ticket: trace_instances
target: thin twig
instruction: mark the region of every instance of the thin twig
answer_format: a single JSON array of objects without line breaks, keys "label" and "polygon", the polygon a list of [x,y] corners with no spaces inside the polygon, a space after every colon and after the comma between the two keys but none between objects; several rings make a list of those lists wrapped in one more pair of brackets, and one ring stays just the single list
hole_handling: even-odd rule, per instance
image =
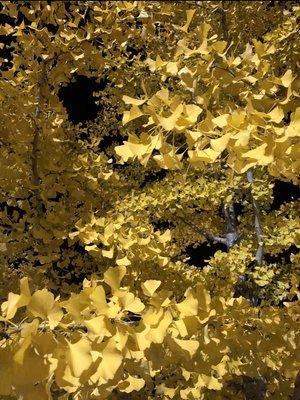
[{"label": "thin twig", "polygon": [[227,245],[227,243],[226,238],[225,238],[208,233],[204,231],[200,228],[191,222],[186,220],[186,219],[178,215],[175,216],[178,218],[191,228],[197,233],[204,237],[208,240],[218,242]]}]

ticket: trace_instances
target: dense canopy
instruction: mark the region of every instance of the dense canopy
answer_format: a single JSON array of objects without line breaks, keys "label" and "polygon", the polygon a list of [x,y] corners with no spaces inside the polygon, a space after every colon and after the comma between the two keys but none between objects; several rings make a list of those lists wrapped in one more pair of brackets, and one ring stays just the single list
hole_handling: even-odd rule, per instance
[{"label": "dense canopy", "polygon": [[2,1],[1,5],[0,52],[0,397],[7,400],[164,399],[240,400],[286,399],[300,399],[300,216],[299,212],[300,158],[300,7],[297,1],[68,1]]}]

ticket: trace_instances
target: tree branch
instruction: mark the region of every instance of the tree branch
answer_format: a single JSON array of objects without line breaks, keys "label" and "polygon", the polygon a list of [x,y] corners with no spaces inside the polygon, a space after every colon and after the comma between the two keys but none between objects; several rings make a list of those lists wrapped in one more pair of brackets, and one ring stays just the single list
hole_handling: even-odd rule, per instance
[{"label": "tree branch", "polygon": [[177,215],[177,219],[178,218],[191,228],[197,233],[204,237],[208,240],[218,242],[227,245],[227,239],[222,237],[211,234],[204,231],[191,222],[189,221],[188,221],[182,217]]},{"label": "tree branch", "polygon": [[[256,260],[258,264],[261,264],[263,259],[263,251],[264,253],[263,244],[263,237],[262,226],[260,217],[260,213],[258,205],[254,197],[251,192],[252,199],[252,203],[254,214],[254,219],[255,229],[258,245],[258,247],[256,253]],[[247,174],[247,179],[251,186],[252,186],[254,180],[253,175],[253,171],[248,169]]]}]

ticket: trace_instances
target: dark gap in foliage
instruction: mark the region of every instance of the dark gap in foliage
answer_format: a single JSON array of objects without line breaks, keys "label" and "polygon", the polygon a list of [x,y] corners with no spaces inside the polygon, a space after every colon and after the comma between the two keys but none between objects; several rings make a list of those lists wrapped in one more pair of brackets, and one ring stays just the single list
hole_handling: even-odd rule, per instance
[{"label": "dark gap in foliage", "polygon": [[218,251],[227,252],[227,248],[224,244],[220,243],[213,243],[205,242],[197,246],[191,245],[186,247],[185,253],[189,259],[185,262],[189,265],[193,265],[201,269],[208,265],[208,260],[213,257],[217,250]]},{"label": "dark gap in foliage", "polygon": [[270,0],[270,2],[269,0],[266,6],[266,9],[269,9],[275,6],[275,1],[274,0]]},{"label": "dark gap in foliage", "polygon": [[254,307],[256,307],[260,305],[262,300],[260,297],[260,286],[256,284],[252,277],[249,277],[247,274],[240,276],[240,278],[235,285],[234,289],[235,289],[233,297],[236,298],[241,296],[249,300],[251,305]]},{"label": "dark gap in foliage", "polygon": [[99,111],[99,107],[95,103],[93,92],[104,90],[108,83],[107,78],[103,78],[98,83],[95,78],[89,77],[82,75],[74,75],[73,80],[63,87],[59,89],[58,94],[60,100],[67,111],[69,119],[73,124],[82,123],[93,120],[95,119]]},{"label": "dark gap in foliage", "polygon": [[[292,303],[298,301],[298,297],[299,296],[295,295],[291,298],[285,298],[279,301],[277,305],[278,308],[284,308],[285,306],[284,302],[285,303]],[[298,285],[298,290],[300,290],[300,285]]]},{"label": "dark gap in foliage", "polygon": [[[108,148],[109,148],[113,145],[115,146],[124,144],[123,143],[124,139],[118,131],[113,131],[115,132],[110,132],[110,134],[103,137],[98,146],[98,150],[101,151],[106,152]],[[113,156],[113,160],[115,163],[115,153]],[[119,116],[115,117],[118,118],[118,117]]]},{"label": "dark gap in foliage", "polygon": [[56,193],[55,197],[49,197],[48,200],[54,202],[59,202],[60,199],[63,198],[64,194],[59,192],[56,192]]},{"label": "dark gap in foliage", "polygon": [[127,45],[125,51],[126,56],[127,54],[127,61],[128,65],[132,65],[132,60],[133,62],[134,57],[139,56],[140,61],[145,61],[146,57],[147,59],[147,54],[145,46],[142,46],[137,48],[133,45]]},{"label": "dark gap in foliage", "polygon": [[300,198],[300,187],[289,182],[285,182],[280,180],[275,180],[275,182],[273,190],[273,202],[271,206],[271,210],[278,210],[283,203],[288,202],[294,201]]},{"label": "dark gap in foliage", "polygon": [[[10,69],[12,67],[13,51],[12,45],[16,42],[16,37],[12,36],[12,32],[11,34],[1,35],[0,36],[0,42],[2,46],[2,48],[0,48],[0,61],[1,69],[2,71],[6,71]],[[1,13],[2,9],[3,9],[3,5],[0,5],[0,25],[4,25],[7,24],[13,26],[15,26],[15,20],[7,15]]]},{"label": "dark gap in foliage", "polygon": [[155,232],[157,230],[163,231],[169,229],[171,229],[175,227],[175,224],[171,221],[163,220],[159,220],[157,221],[153,221],[152,224],[154,228]]},{"label": "dark gap in foliage", "polygon": [[283,120],[287,125],[290,124],[291,120],[291,111],[288,111],[285,115],[283,119]]},{"label": "dark gap in foliage", "polygon": [[288,249],[286,249],[279,253],[275,255],[267,254],[264,255],[264,260],[265,260],[267,264],[287,264],[291,263],[291,262],[290,258],[292,254],[298,254],[300,250],[295,245],[291,245]]},{"label": "dark gap in foliage", "polygon": [[236,216],[237,217],[242,216],[244,214],[245,210],[244,206],[240,203],[234,203],[234,208]]},{"label": "dark gap in foliage", "polygon": [[8,205],[6,202],[1,202],[0,205],[0,211],[2,211],[6,212],[9,218],[14,218],[14,222],[19,222],[23,217],[26,213],[23,209],[17,206]]},{"label": "dark gap in foliage", "polygon": [[50,34],[55,35],[56,35],[57,31],[58,33],[59,26],[57,25],[53,25],[55,24],[47,23],[49,24],[44,24],[43,27],[45,27],[48,31]]},{"label": "dark gap in foliage", "polygon": [[150,170],[145,173],[145,180],[141,183],[140,188],[144,188],[146,185],[150,183],[159,181],[163,179],[167,176],[168,171],[163,169],[159,169],[161,170]]},{"label": "dark gap in foliage", "polygon": [[19,257],[13,260],[8,260],[8,266],[13,269],[17,269],[19,268],[21,264],[26,263],[28,262],[25,257]]}]

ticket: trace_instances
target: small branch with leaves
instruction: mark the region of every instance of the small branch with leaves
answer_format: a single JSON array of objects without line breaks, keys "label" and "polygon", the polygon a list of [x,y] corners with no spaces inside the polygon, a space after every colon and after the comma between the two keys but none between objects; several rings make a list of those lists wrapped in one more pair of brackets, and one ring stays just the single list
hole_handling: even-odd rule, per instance
[{"label": "small branch with leaves", "polygon": [[[264,249],[263,242],[263,234],[259,207],[257,202],[252,193],[251,192],[253,210],[254,212],[254,222],[257,241],[258,243],[258,247],[256,253],[256,260],[259,265],[262,264],[263,258]],[[250,171],[247,171],[247,179],[250,184],[250,190],[253,183],[254,179],[252,170],[248,170]]]},{"label": "small branch with leaves", "polygon": [[227,222],[227,226],[226,233],[225,237],[214,235],[203,230],[190,221],[188,221],[184,218],[178,215],[175,216],[187,225],[194,231],[204,237],[209,241],[211,241],[223,244],[229,249],[241,240],[241,235],[237,231],[236,217],[234,208],[233,204],[229,206],[224,208],[224,214]]}]

